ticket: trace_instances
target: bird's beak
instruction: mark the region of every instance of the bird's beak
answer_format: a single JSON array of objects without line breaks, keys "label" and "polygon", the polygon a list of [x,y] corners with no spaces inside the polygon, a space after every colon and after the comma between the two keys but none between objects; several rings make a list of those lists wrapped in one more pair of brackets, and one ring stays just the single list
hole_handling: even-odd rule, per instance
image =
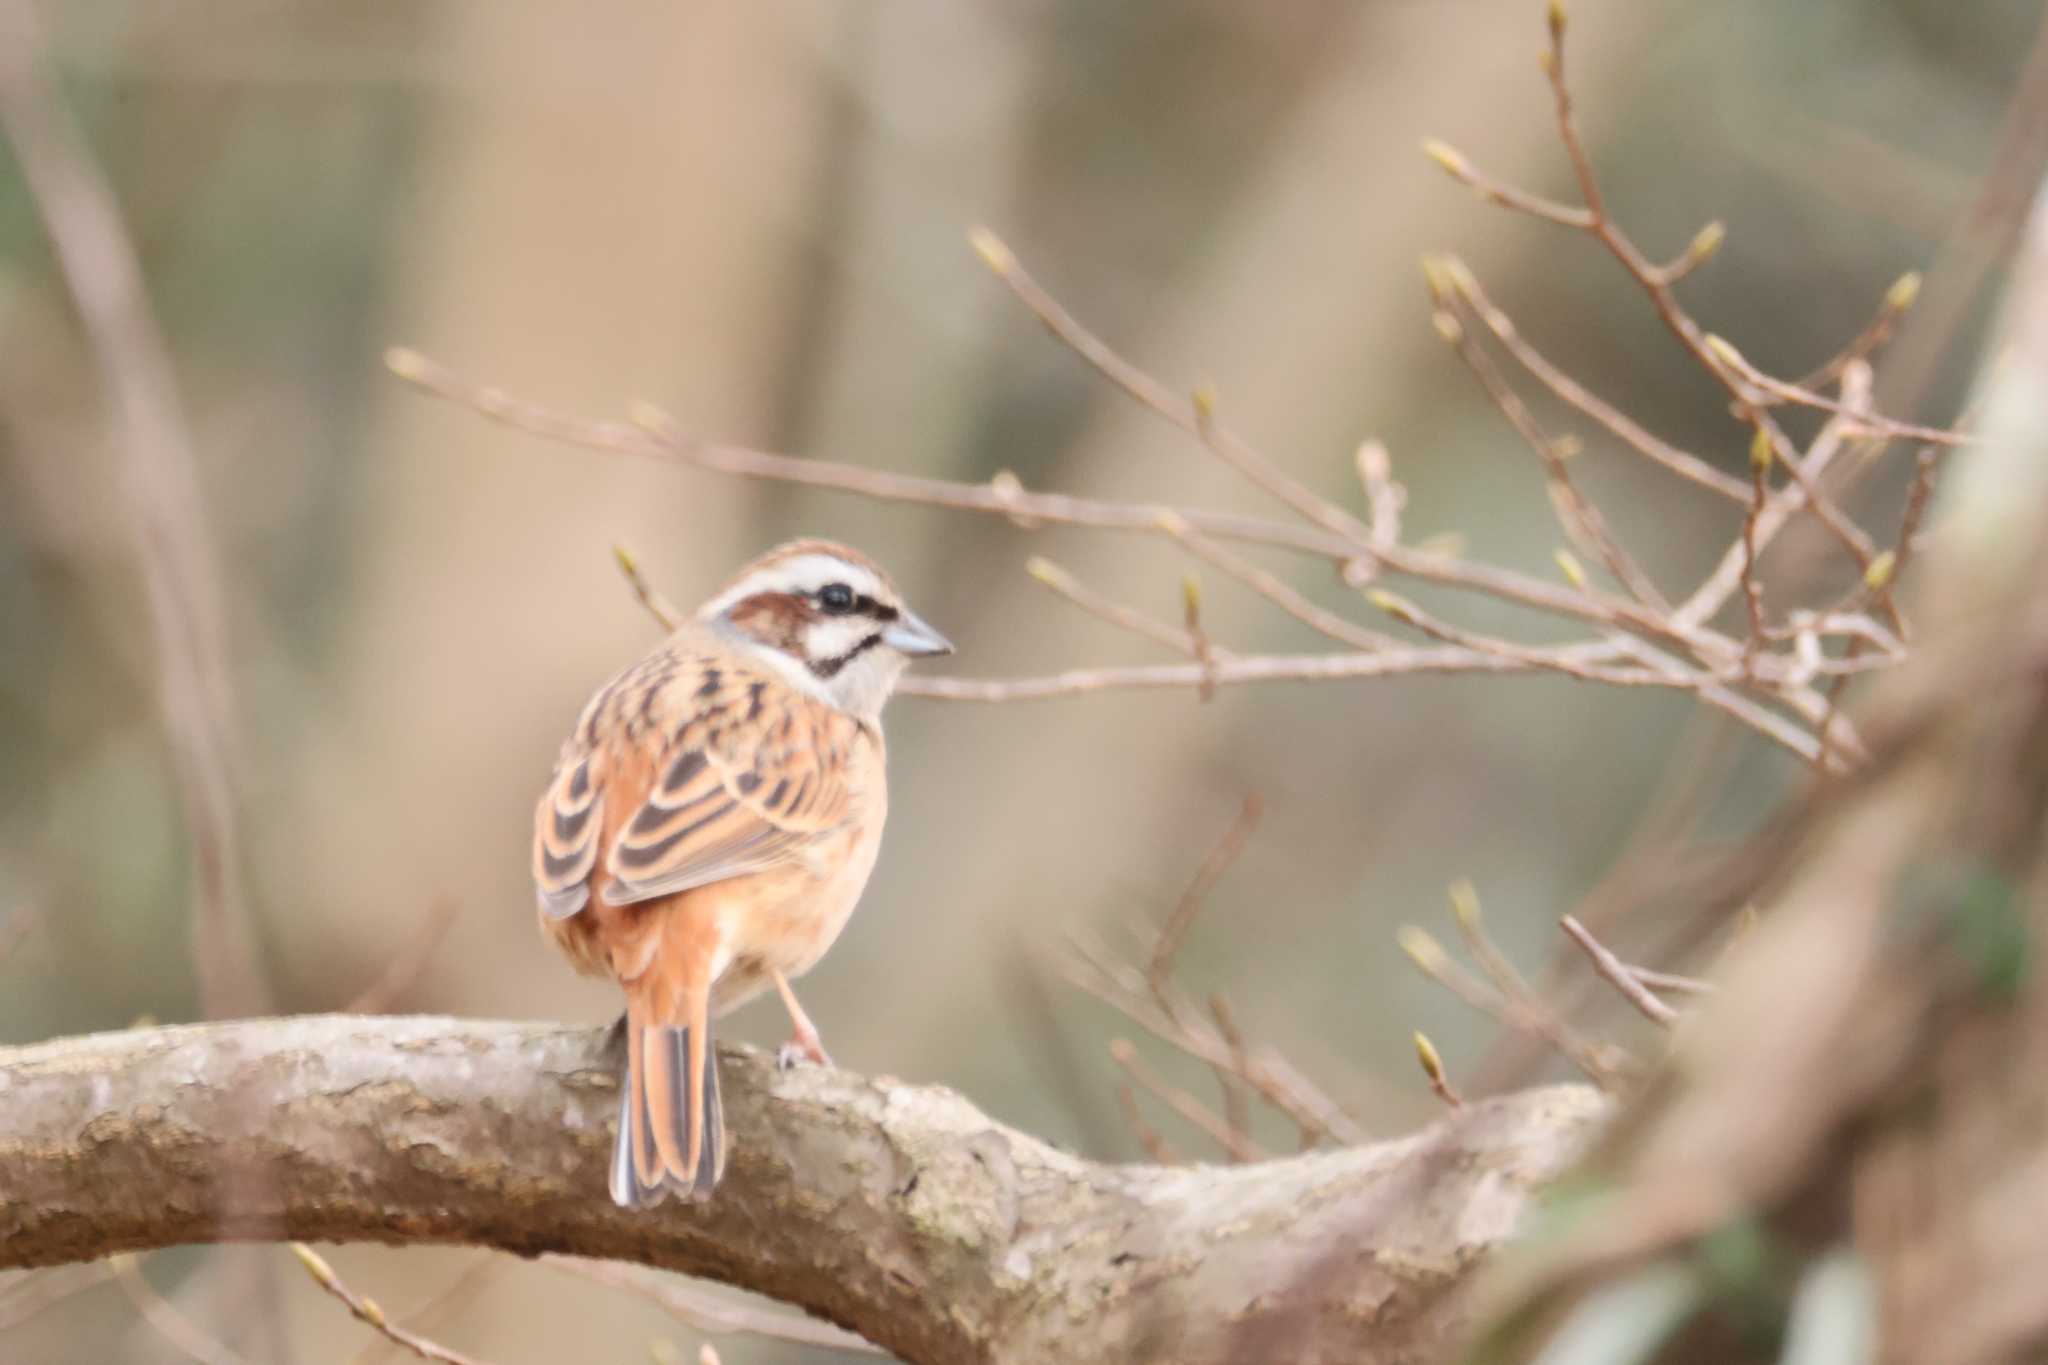
[{"label": "bird's beak", "polygon": [[906,609],[882,633],[882,642],[902,655],[912,657],[946,655],[955,652],[951,642],[915,614]]}]

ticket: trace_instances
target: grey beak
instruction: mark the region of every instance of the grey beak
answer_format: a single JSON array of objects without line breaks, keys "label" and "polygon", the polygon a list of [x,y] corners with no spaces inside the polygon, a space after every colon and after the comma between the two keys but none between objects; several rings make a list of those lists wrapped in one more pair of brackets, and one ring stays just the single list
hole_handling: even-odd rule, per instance
[{"label": "grey beak", "polygon": [[946,655],[954,652],[954,647],[947,639],[914,613],[904,608],[895,621],[886,627],[882,634],[883,643],[901,654],[911,657]]}]

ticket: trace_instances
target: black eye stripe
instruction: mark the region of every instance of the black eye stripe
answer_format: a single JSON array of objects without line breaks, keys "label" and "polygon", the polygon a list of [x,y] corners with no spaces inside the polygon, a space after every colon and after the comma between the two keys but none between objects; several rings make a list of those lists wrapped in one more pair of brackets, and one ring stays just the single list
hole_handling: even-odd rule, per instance
[{"label": "black eye stripe", "polygon": [[836,616],[859,615],[880,623],[889,623],[899,619],[900,611],[895,606],[882,603],[868,593],[856,593],[848,584],[833,582],[814,590],[810,595],[827,615]]}]

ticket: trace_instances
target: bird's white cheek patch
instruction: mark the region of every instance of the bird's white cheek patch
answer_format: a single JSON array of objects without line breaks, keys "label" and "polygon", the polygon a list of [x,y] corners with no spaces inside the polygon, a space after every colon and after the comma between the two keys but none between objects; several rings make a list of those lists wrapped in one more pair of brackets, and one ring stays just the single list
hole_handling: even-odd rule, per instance
[{"label": "bird's white cheek patch", "polygon": [[813,660],[838,660],[850,654],[874,631],[873,623],[863,618],[848,617],[844,618],[829,618],[809,627],[805,642],[807,656]]}]

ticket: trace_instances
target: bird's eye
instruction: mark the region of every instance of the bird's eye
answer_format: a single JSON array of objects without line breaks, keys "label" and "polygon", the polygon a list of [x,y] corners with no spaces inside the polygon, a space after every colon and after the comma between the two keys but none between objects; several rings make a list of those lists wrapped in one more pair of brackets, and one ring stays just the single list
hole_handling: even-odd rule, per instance
[{"label": "bird's eye", "polygon": [[842,583],[831,583],[820,589],[817,596],[820,604],[825,611],[833,615],[845,614],[853,610],[856,603],[856,595],[849,585]]}]

